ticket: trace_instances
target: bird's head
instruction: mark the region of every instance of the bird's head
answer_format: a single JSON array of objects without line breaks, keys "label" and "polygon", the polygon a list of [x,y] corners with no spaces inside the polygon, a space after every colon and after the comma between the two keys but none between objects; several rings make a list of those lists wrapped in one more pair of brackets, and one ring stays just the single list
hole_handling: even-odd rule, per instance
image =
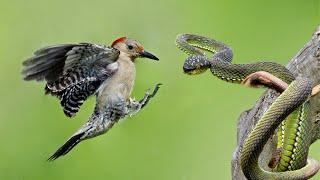
[{"label": "bird's head", "polygon": [[122,37],[117,39],[112,43],[112,45],[111,46],[116,49],[117,49],[122,53],[123,53],[127,56],[133,61],[136,58],[140,57],[147,58],[155,60],[159,60],[157,57],[150,53],[144,50],[144,47],[137,41],[126,37]]}]

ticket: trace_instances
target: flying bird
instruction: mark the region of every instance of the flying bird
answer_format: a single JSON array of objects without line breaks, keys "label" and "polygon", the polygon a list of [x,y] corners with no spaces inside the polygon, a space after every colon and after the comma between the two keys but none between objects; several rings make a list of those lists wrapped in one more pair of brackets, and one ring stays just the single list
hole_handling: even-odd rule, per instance
[{"label": "flying bird", "polygon": [[157,92],[161,84],[157,84],[153,92],[147,91],[142,99],[138,101],[130,97],[134,84],[136,71],[135,68],[135,59],[140,57],[155,60],[159,60],[156,56],[146,51],[142,45],[137,41],[126,37],[122,37],[117,39],[109,46],[100,45],[88,43],[70,44],[64,44],[45,47],[34,52],[34,56],[22,62],[24,67],[22,71],[23,79],[27,81],[35,80],[36,81],[46,81],[45,93],[54,96],[58,98],[66,116],[71,117],[75,116],[79,110],[81,105],[92,95],[96,95],[96,103],[94,111],[88,121],[61,146],[48,160],[51,161],[65,155],[80,142],[86,139],[92,138],[105,133],[120,119],[136,113],[146,105],[149,101]]}]

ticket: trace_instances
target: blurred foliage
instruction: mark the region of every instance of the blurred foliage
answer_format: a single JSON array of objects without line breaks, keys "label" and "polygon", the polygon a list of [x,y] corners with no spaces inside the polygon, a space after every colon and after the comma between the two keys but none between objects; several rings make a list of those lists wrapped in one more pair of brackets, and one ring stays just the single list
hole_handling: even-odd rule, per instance
[{"label": "blurred foliage", "polygon": [[[1,84],[0,123],[0,179],[107,179],[162,179],[182,180],[203,179],[230,179],[230,162],[236,143],[236,125],[239,114],[253,105],[263,91],[225,83],[212,76],[209,72],[196,77],[188,76],[182,73],[182,65],[186,56],[174,46],[174,41],[177,34],[186,32],[199,34],[217,39],[226,43],[233,48],[235,56],[234,63],[247,63],[259,60],[271,60],[284,64],[308,41],[319,22],[319,0],[283,0],[258,1],[254,0],[242,1],[230,0],[222,1],[188,0],[174,1],[170,0],[152,1],[145,0],[125,1],[82,1],[0,0],[0,80]],[[157,95],[145,109],[135,116],[122,121],[107,134],[82,143],[69,154],[53,163],[46,162],[47,158],[72,134],[86,121],[93,109],[95,98],[85,103],[80,112],[74,119],[69,119],[64,116],[57,100],[43,94],[43,83],[23,82],[20,74],[22,61],[31,55],[38,48],[52,44],[72,42],[89,42],[110,44],[115,38],[125,35],[137,39],[150,51],[160,58],[159,63],[142,59],[137,60],[137,75],[135,89],[133,95],[138,98],[143,96],[145,90],[160,82],[164,84]],[[320,144],[316,143],[312,146],[310,156],[320,160]]]}]

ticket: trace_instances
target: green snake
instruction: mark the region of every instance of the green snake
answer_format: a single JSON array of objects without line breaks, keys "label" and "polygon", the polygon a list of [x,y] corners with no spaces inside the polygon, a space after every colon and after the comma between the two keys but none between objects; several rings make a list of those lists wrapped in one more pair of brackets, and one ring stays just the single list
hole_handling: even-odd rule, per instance
[{"label": "green snake", "polygon": [[[213,75],[225,81],[252,86],[265,86],[274,89],[280,93],[280,95],[263,115],[246,139],[241,152],[240,163],[243,172],[247,179],[307,179],[316,174],[320,167],[318,161],[308,158],[309,147],[312,142],[312,134],[308,133],[313,128],[309,112],[310,106],[309,98],[311,97],[312,83],[308,78],[295,78],[293,74],[282,65],[272,62],[259,62],[248,64],[231,64],[233,54],[231,48],[224,44],[215,40],[201,36],[189,34],[182,34],[177,36],[176,44],[181,50],[189,55],[185,61],[183,67],[184,72],[189,75],[200,74],[209,69]],[[268,140],[274,133],[278,127],[278,138],[277,153],[274,153],[272,171],[266,171],[259,166],[258,160],[259,156]],[[206,56],[206,52],[212,53],[213,57],[210,59]],[[266,73],[270,79],[261,78]],[[287,86],[277,86],[279,81]]]}]

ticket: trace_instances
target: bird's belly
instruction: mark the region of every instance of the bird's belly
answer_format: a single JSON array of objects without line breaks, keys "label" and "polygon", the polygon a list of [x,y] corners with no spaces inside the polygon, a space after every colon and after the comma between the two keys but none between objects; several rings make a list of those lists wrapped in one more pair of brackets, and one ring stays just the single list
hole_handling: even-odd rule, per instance
[{"label": "bird's belly", "polygon": [[126,101],[129,99],[132,91],[135,78],[135,74],[134,73],[130,75],[123,75],[118,71],[109,79],[105,81],[98,91],[98,96],[99,104],[104,104],[108,103],[108,99],[112,98],[117,96],[122,98]]}]

